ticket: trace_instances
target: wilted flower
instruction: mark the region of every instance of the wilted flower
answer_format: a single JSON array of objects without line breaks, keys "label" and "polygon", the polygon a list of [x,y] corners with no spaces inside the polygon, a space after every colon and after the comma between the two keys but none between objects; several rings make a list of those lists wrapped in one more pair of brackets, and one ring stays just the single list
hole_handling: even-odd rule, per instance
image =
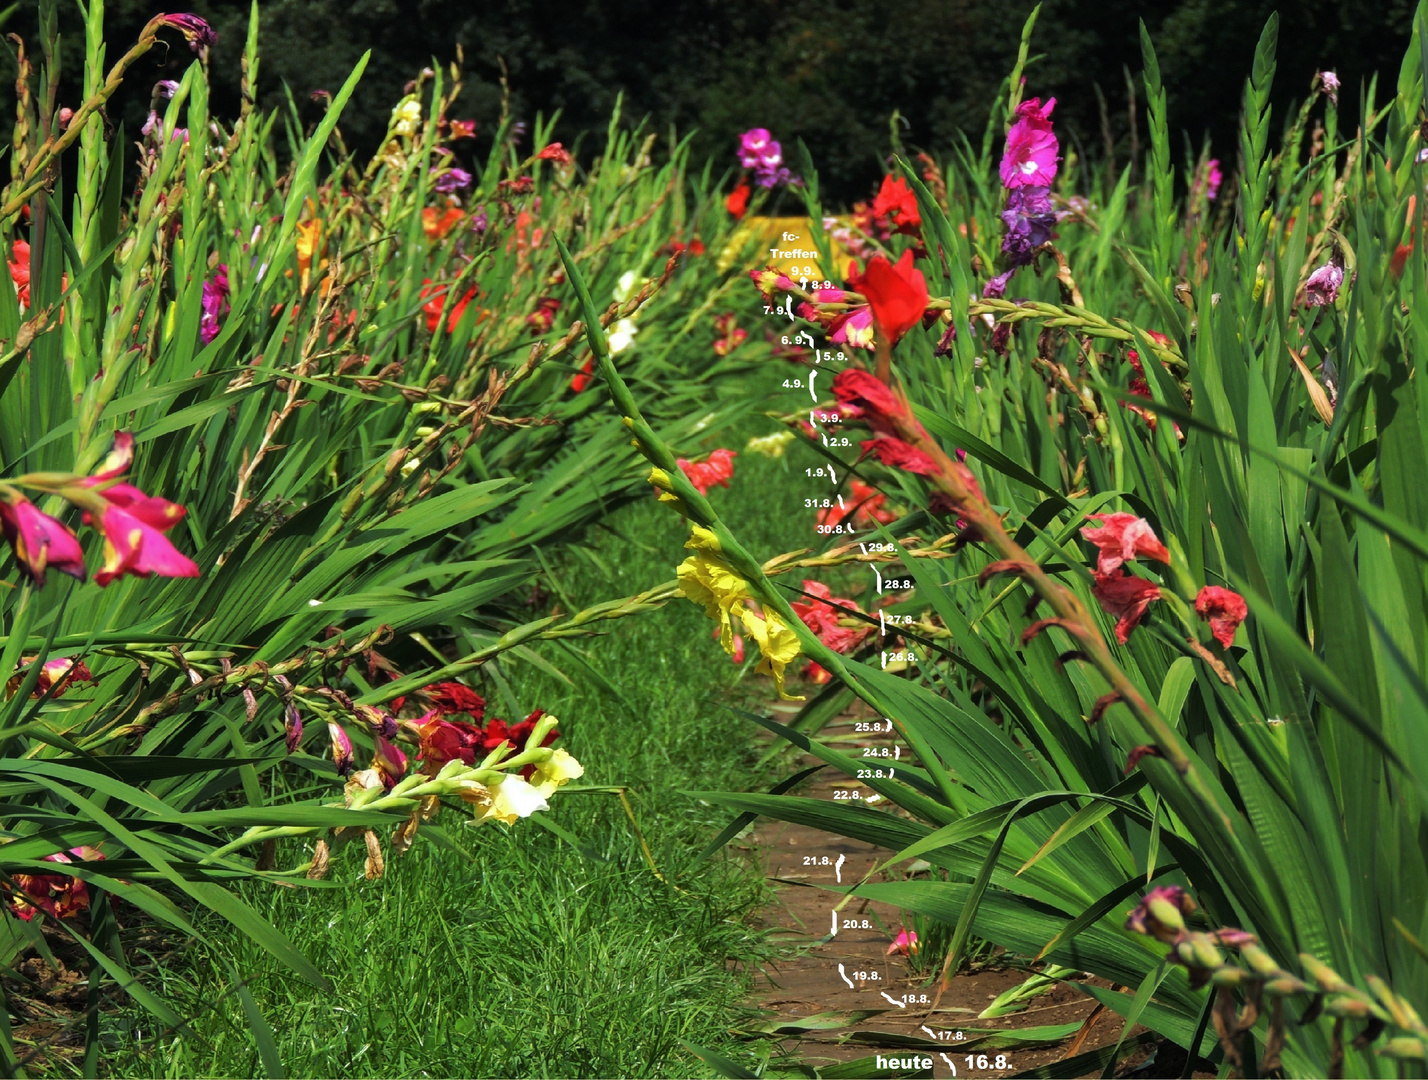
[{"label": "wilted flower", "polygon": [[219,264],[212,279],[205,281],[202,289],[200,331],[200,342],[205,345],[211,343],[219,334],[221,328],[220,319],[230,311],[228,271],[226,264]]},{"label": "wilted flower", "polygon": [[1195,600],[1195,612],[1209,623],[1213,635],[1223,647],[1228,648],[1232,645],[1237,629],[1249,613],[1247,604],[1243,597],[1234,591],[1218,586],[1208,585],[1201,589]]},{"label": "wilted flower", "polygon": [[304,726],[300,713],[294,705],[288,704],[284,711],[285,733],[285,745],[288,753],[293,753],[300,743]]},{"label": "wilted flower", "polygon": [[1123,645],[1127,643],[1129,634],[1142,620],[1150,604],[1160,598],[1160,588],[1153,582],[1135,576],[1123,571],[1118,574],[1105,574],[1097,572],[1094,576],[1093,594],[1106,612],[1117,617],[1115,628],[1116,639]]},{"label": "wilted flower", "polygon": [[1005,297],[1009,281],[1015,270],[1015,268],[990,279],[984,287],[982,295],[984,299],[1001,299]]},{"label": "wilted flower", "polygon": [[706,495],[711,487],[716,486],[728,487],[733,474],[733,462],[736,452],[722,447],[711,452],[705,460],[693,461],[681,458],[677,459],[677,464],[701,495]]},{"label": "wilted flower", "polygon": [[451,194],[459,190],[463,190],[471,186],[473,179],[469,172],[459,167],[451,167],[438,176],[433,186],[436,192],[444,194]]},{"label": "wilted flower", "polygon": [[1170,563],[1170,552],[1158,539],[1152,527],[1144,519],[1128,513],[1088,514],[1089,519],[1100,522],[1099,526],[1087,526],[1080,529],[1082,538],[1099,548],[1098,571],[1104,575],[1112,574],[1126,561],[1142,556]]},{"label": "wilted flower", "polygon": [[151,95],[153,100],[171,100],[180,88],[180,83],[175,80],[167,79],[156,82]]},{"label": "wilted flower", "polygon": [[914,267],[913,252],[905,250],[896,265],[881,256],[875,256],[869,261],[866,271],[854,284],[856,289],[868,299],[874,321],[894,345],[922,319],[929,297],[924,275]]},{"label": "wilted flower", "polygon": [[384,786],[389,789],[405,776],[407,769],[407,759],[405,754],[384,736],[378,735],[376,739],[376,748],[371,768],[377,772]]},{"label": "wilted flower", "polygon": [[12,547],[18,564],[37,586],[44,586],[47,568],[52,567],[81,581],[86,577],[82,548],[73,533],[58,520],[43,513],[29,501],[17,494],[0,499],[0,530]]},{"label": "wilted flower", "polygon": [[1316,76],[1321,88],[1336,107],[1338,103],[1338,92],[1341,86],[1341,82],[1335,71],[1319,71]]},{"label": "wilted flower", "polygon": [[1033,98],[1019,105],[1017,120],[1008,131],[1005,150],[1000,166],[1000,174],[1004,186],[1009,189],[1029,186],[1046,187],[1056,177],[1059,146],[1058,141],[1052,130],[1049,118],[1055,104],[1055,98],[1049,99],[1044,107],[1038,98]]},{"label": "wilted flower", "polygon": [[352,768],[353,748],[350,738],[343,727],[329,720],[327,724],[330,738],[332,756],[337,772],[344,777],[350,773]]},{"label": "wilted flower", "polygon": [[184,34],[193,52],[197,54],[217,43],[218,35],[204,19],[191,13],[167,13],[156,16],[161,25],[177,29]]},{"label": "wilted flower", "polygon": [[1154,757],[1159,758],[1163,757],[1159,748],[1153,745],[1142,745],[1134,748],[1128,756],[1124,772],[1127,776],[1131,773],[1142,759],[1146,757]]},{"label": "wilted flower", "polygon": [[443,681],[426,686],[423,691],[431,701],[438,715],[447,716],[459,713],[467,714],[479,723],[484,717],[486,703],[483,697],[462,683],[451,681]]},{"label": "wilted flower", "polygon": [[1326,263],[1311,273],[1305,284],[1306,302],[1309,307],[1319,307],[1331,305],[1336,302],[1344,277],[1344,271],[1341,259],[1336,255]]}]

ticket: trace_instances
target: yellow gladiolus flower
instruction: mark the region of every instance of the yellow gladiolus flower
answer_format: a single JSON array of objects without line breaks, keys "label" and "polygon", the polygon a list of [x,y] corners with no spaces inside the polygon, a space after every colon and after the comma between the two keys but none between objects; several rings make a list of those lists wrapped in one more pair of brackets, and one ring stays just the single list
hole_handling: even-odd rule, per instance
[{"label": "yellow gladiolus flower", "polygon": [[734,648],[731,614],[742,605],[747,595],[747,583],[719,560],[700,550],[680,564],[677,571],[680,592],[689,599],[704,606],[708,616],[720,621],[720,643],[727,653],[733,654]]},{"label": "yellow gladiolus flower", "polygon": [[305,292],[308,287],[314,254],[319,246],[322,222],[316,219],[305,222],[299,222],[296,227],[296,253],[300,279],[300,287]]},{"label": "yellow gladiolus flower", "polygon": [[771,458],[783,458],[787,446],[793,442],[796,437],[792,431],[786,429],[766,436],[750,438],[744,450]]},{"label": "yellow gladiolus flower", "polygon": [[745,609],[740,616],[745,630],[758,646],[762,658],[756,669],[757,673],[769,675],[774,679],[781,699],[790,700],[801,700],[803,698],[787,694],[784,688],[785,668],[799,655],[800,649],[797,637],[773,612],[766,612],[762,619],[751,610]]},{"label": "yellow gladiolus flower", "polygon": [[548,799],[557,789],[571,780],[584,776],[584,770],[579,761],[563,749],[555,749],[549,759],[534,764],[534,787],[541,796]]}]

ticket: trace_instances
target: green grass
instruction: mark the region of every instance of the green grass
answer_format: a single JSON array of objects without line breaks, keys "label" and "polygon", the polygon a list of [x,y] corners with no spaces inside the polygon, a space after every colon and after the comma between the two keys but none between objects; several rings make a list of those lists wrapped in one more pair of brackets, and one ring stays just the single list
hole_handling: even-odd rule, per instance
[{"label": "green grass", "polygon": [[[360,844],[335,856],[328,890],[247,890],[262,912],[303,947],[335,986],[326,994],[290,977],[247,941],[214,927],[221,946],[165,965],[166,992],[192,1016],[193,1037],[159,1036],[149,1019],[133,1010],[115,1021],[115,1074],[261,1076],[262,1063],[228,973],[241,970],[273,1029],[277,1051],[289,1076],[642,1076],[699,1074],[703,1069],[676,1041],[726,1046],[728,1017],[747,987],[739,971],[766,951],[746,919],[764,895],[758,869],[720,855],[699,866],[694,857],[730,815],[684,796],[685,789],[748,788],[764,781],[749,728],[723,705],[774,700],[770,681],[730,662],[711,636],[712,624],[695,605],[677,599],[658,612],[609,624],[601,637],[573,642],[618,694],[596,687],[562,649],[547,646],[541,657],[568,675],[569,684],[533,663],[503,662],[504,691],[489,681],[482,686],[495,704],[548,708],[562,718],[565,745],[587,765],[586,783],[624,785],[664,883],[653,875],[618,799],[608,794],[563,795],[552,803],[551,820],[581,840],[582,852],[528,820],[515,829],[464,830],[449,812],[437,819],[465,854],[420,841],[406,857],[391,857],[383,880],[363,882]],[[552,566],[551,600],[582,604],[636,592],[672,578],[686,534],[680,518],[650,497],[616,511]],[[787,512],[805,494],[808,451],[793,447],[783,460],[740,453],[732,489],[712,494],[766,555],[809,543],[812,511]],[[751,418],[723,443],[741,450],[746,437],[773,429],[763,418]]]}]

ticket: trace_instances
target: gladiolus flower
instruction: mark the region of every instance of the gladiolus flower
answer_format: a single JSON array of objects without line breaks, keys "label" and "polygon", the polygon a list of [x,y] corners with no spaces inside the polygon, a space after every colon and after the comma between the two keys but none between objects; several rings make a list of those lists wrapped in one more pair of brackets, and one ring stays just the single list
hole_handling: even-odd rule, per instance
[{"label": "gladiolus flower", "polygon": [[[771,301],[776,291],[790,292],[797,288],[796,284],[780,271],[770,267],[762,269],[749,271],[750,278],[766,302]],[[617,295],[616,299],[625,299]]]},{"label": "gladiolus flower", "polygon": [[12,252],[14,257],[8,261],[9,271],[16,289],[19,305],[24,308],[28,308],[30,304],[31,248],[27,241],[19,239],[14,241]]},{"label": "gladiolus flower", "polygon": [[463,217],[463,212],[460,208],[451,207],[442,212],[432,207],[427,207],[422,209],[422,219],[423,231],[429,240],[443,239],[450,231]]},{"label": "gladiolus flower", "polygon": [[885,222],[890,232],[916,235],[921,225],[920,214],[915,194],[903,178],[890,175],[883,177],[880,189],[872,205],[872,215],[881,222]]},{"label": "gladiolus flower", "polygon": [[932,458],[926,453],[903,440],[894,436],[881,435],[871,440],[862,441],[861,447],[865,456],[870,454],[883,464],[919,475],[930,475],[936,471],[936,466]]},{"label": "gladiolus flower", "polygon": [[570,390],[576,394],[583,392],[593,377],[594,359],[592,355],[585,362],[580,371],[573,375],[570,381]]},{"label": "gladiolus flower", "polygon": [[740,148],[739,152],[740,162],[743,167],[749,169],[757,168],[768,159],[781,160],[781,148],[777,142],[773,140],[768,129],[756,128],[743,132],[740,136]]},{"label": "gladiolus flower", "polygon": [[168,13],[157,16],[161,24],[178,30],[183,33],[193,53],[198,54],[216,44],[219,36],[203,18],[190,13]]},{"label": "gladiolus flower", "polygon": [[783,458],[787,446],[797,438],[792,431],[786,429],[761,437],[751,437],[746,444],[745,451],[771,458]]},{"label": "gladiolus flower", "polygon": [[707,458],[701,461],[691,461],[681,458],[677,459],[677,464],[701,495],[706,495],[711,487],[716,486],[728,487],[733,474],[733,462],[736,452],[723,448],[712,451]]},{"label": "gladiolus flower", "polygon": [[1096,573],[1093,594],[1107,613],[1116,616],[1115,633],[1117,639],[1122,645],[1126,644],[1130,633],[1142,620],[1150,604],[1160,598],[1160,588],[1154,583],[1122,571],[1119,575]]},{"label": "gladiolus flower", "polygon": [[542,297],[538,302],[536,310],[526,317],[526,324],[534,334],[543,334],[549,331],[553,325],[561,302],[557,299],[552,297]]},{"label": "gladiolus flower", "polygon": [[465,170],[458,167],[451,167],[437,177],[433,187],[436,192],[444,194],[451,194],[459,190],[463,190],[471,186],[473,179],[472,174]]},{"label": "gladiolus flower", "polygon": [[551,161],[560,166],[570,164],[572,160],[571,154],[558,142],[553,142],[545,147],[536,155],[536,159]]},{"label": "gladiolus flower", "polygon": [[102,587],[127,574],[145,578],[153,574],[168,577],[196,577],[201,572],[195,563],[177,551],[160,530],[127,509],[112,503],[99,516],[99,526],[105,536],[103,565],[93,578]]},{"label": "gladiolus flower", "polygon": [[853,627],[842,626],[839,620],[842,613],[863,614],[853,600],[833,596],[828,586],[818,581],[805,579],[802,584],[803,591],[811,596],[807,599],[791,603],[791,608],[804,624],[830,649],[841,654],[851,652],[872,633],[873,628],[865,624]]},{"label": "gladiolus flower", "polygon": [[[19,892],[10,901],[11,909],[18,918],[29,922],[39,910],[55,918],[67,918],[89,908],[90,898],[86,884],[81,878],[60,874],[32,874],[16,873],[11,877]],[[96,861],[104,859],[104,855],[93,847],[82,846],[70,849],[69,854],[58,852],[44,857],[44,861],[67,864],[72,863],[71,855],[85,861]]]},{"label": "gladiolus flower", "polygon": [[735,313],[729,312],[714,318],[714,326],[719,335],[713,346],[716,355],[723,356],[727,355],[744,342],[748,336],[748,331],[735,325],[736,317]]},{"label": "gladiolus flower", "polygon": [[[441,718],[436,709],[417,720],[405,722],[418,736],[420,743],[420,756],[426,771],[434,774],[450,761],[459,759],[469,767],[487,753],[482,730],[474,724]],[[497,721],[501,725],[496,746],[505,741],[507,732],[504,723]]]},{"label": "gladiolus flower", "polygon": [[909,931],[904,927],[886,950],[886,955],[890,956],[894,955],[915,956],[920,950],[918,936],[915,931]]},{"label": "gladiolus flower", "polygon": [[494,820],[509,825],[538,811],[549,810],[549,805],[538,789],[519,776],[506,775],[489,795],[489,801],[483,814],[476,819],[478,823]]},{"label": "gladiolus flower", "polygon": [[1208,201],[1215,201],[1223,181],[1223,174],[1219,160],[1211,158],[1207,161],[1202,169],[1198,170],[1192,185],[1191,197],[1192,201],[1203,191]]},{"label": "gladiolus flower", "polygon": [[893,432],[895,422],[908,419],[907,409],[890,388],[873,374],[863,369],[848,367],[836,376],[831,388],[838,401],[838,412],[844,419],[862,419],[876,432],[889,435]]},{"label": "gladiolus flower", "polygon": [[871,350],[874,346],[874,321],[872,309],[867,305],[861,305],[833,318],[828,327],[828,339],[832,342],[845,344],[853,348],[862,348]]},{"label": "gladiolus flower", "polygon": [[405,754],[385,737],[378,734],[376,741],[376,749],[371,767],[378,772],[384,786],[389,789],[405,776],[407,769],[407,759]]},{"label": "gladiolus flower", "polygon": [[784,683],[786,667],[799,655],[799,644],[796,634],[781,622],[773,612],[766,612],[762,618],[746,607],[740,614],[741,621],[747,634],[753,639],[761,654],[761,659],[755,670],[758,674],[770,675],[774,679],[780,699],[797,700],[785,692]]},{"label": "gladiolus flower", "polygon": [[913,264],[913,255],[910,250],[904,252],[895,265],[880,255],[870,260],[866,271],[856,283],[856,287],[869,301],[874,321],[894,345],[922,319],[929,297],[924,276]]},{"label": "gladiolus flower", "polygon": [[1041,106],[1039,98],[1034,98],[1019,105],[1017,120],[1008,131],[1005,150],[1000,166],[1000,174],[1004,186],[1009,189],[1030,186],[1046,187],[1054,180],[1057,170],[1059,143],[1051,128],[1049,117],[1055,105],[1055,98],[1049,99],[1045,106]]},{"label": "gladiolus flower", "polygon": [[25,498],[16,496],[13,502],[0,501],[0,530],[13,548],[17,562],[37,586],[44,586],[47,568],[52,567],[81,581],[86,577],[82,548],[73,533],[58,520],[43,513]]},{"label": "gladiolus flower", "polygon": [[1038,249],[1050,240],[1056,217],[1049,195],[1049,188],[1044,186],[1023,186],[1012,190],[1009,194],[1006,208],[1001,214],[1006,230],[1002,245],[1003,252],[1007,254],[1015,267],[1030,263]]},{"label": "gladiolus flower", "polygon": [[1336,302],[1344,277],[1343,265],[1336,256],[1311,273],[1305,284],[1306,302],[1309,307],[1319,307],[1331,305]]},{"label": "gladiolus flower", "polygon": [[[441,313],[445,301],[446,291],[444,287],[433,288],[430,279],[424,279],[420,297],[427,300],[422,309],[425,314],[428,331],[434,334],[441,322]],[[449,335],[454,333],[468,304],[477,298],[477,290],[473,287],[453,304],[447,318],[446,331]]]},{"label": "gladiolus flower", "polygon": [[315,254],[320,244],[322,222],[318,220],[297,223],[296,229],[296,257],[299,273],[300,287],[305,292],[309,284],[311,268]]},{"label": "gladiolus flower", "polygon": [[352,771],[353,748],[350,738],[343,727],[330,721],[327,723],[329,733],[333,760],[338,774],[345,777]]},{"label": "gladiolus flower", "polygon": [[1170,563],[1170,552],[1158,539],[1149,523],[1133,514],[1126,513],[1088,514],[1090,519],[1100,522],[1100,526],[1086,526],[1081,529],[1081,536],[1099,549],[1098,572],[1103,575],[1112,574],[1126,561],[1142,556]]},{"label": "gladiolus flower", "polygon": [[414,134],[421,120],[421,103],[414,97],[407,97],[400,102],[392,109],[392,121],[394,133],[399,136],[410,136]]},{"label": "gladiolus flower", "polygon": [[228,273],[226,264],[219,264],[212,279],[204,282],[202,289],[200,332],[200,341],[204,346],[210,343],[220,334],[220,318],[230,311]]},{"label": "gladiolus flower", "polygon": [[1125,928],[1133,932],[1149,935],[1164,943],[1173,943],[1186,933],[1185,918],[1196,910],[1197,905],[1184,889],[1178,886],[1162,886],[1153,889],[1144,896],[1128,918]]},{"label": "gladiolus flower", "polygon": [[547,798],[563,785],[584,775],[583,765],[563,749],[557,749],[552,752],[551,757],[535,764],[533,777],[535,790],[543,797]]},{"label": "gladiolus flower", "polygon": [[607,340],[608,351],[612,355],[618,355],[630,347],[638,331],[638,327],[634,320],[630,318],[619,319],[611,328]]},{"label": "gladiolus flower", "polygon": [[1319,71],[1317,77],[1320,85],[1324,93],[1330,98],[1332,103],[1337,106],[1338,92],[1341,86],[1341,82],[1335,71]]},{"label": "gladiolus flower", "polygon": [[687,543],[686,547],[696,546],[697,550],[680,564],[677,571],[680,592],[689,599],[704,606],[707,615],[718,622],[720,630],[720,642],[726,653],[732,654],[734,633],[731,616],[747,597],[747,583],[717,557],[717,546],[713,551],[696,543],[700,527],[696,527],[696,537]]},{"label": "gladiolus flower", "polygon": [[462,713],[469,715],[478,723],[484,718],[486,702],[478,693],[463,684],[451,680],[428,685],[424,691],[430,699],[437,714],[441,716],[446,716]]},{"label": "gladiolus flower", "polygon": [[1232,645],[1237,630],[1248,614],[1247,604],[1242,596],[1231,590],[1218,586],[1206,586],[1200,590],[1195,602],[1195,612],[1209,623],[1213,636],[1223,647],[1228,648]]},{"label": "gladiolus flower", "polygon": [[[888,523],[897,519],[897,514],[885,508],[886,495],[857,478],[852,478],[850,485],[850,493],[843,506],[835,505],[820,509],[817,516],[817,522],[821,529],[832,529],[851,517],[854,528],[869,528],[875,523]],[[793,437],[790,431],[790,442]]]},{"label": "gladiolus flower", "polygon": [[449,120],[449,134],[452,141],[460,139],[475,138],[477,122],[473,120]]},{"label": "gladiolus flower", "polygon": [[736,220],[741,220],[746,213],[752,192],[752,188],[746,179],[741,179],[737,185],[726,198],[725,203],[726,209]]},{"label": "gladiolus flower", "polygon": [[294,753],[301,741],[304,726],[300,713],[294,705],[288,704],[284,710],[285,730],[285,744],[288,754]]}]

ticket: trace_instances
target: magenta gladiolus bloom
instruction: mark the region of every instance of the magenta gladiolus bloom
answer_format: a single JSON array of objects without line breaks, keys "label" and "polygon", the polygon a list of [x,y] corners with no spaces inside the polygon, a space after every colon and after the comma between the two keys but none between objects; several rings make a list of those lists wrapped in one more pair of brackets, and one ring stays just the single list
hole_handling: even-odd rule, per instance
[{"label": "magenta gladiolus bloom", "polygon": [[218,336],[220,329],[220,318],[230,311],[229,297],[230,291],[226,264],[219,264],[213,278],[203,284],[201,307],[203,312],[200,323],[200,340],[203,345],[207,345]]},{"label": "magenta gladiolus bloom", "polygon": [[285,709],[285,745],[288,753],[293,753],[300,744],[303,732],[303,722],[300,714],[296,707],[290,704]]},{"label": "magenta gladiolus bloom", "polygon": [[118,505],[111,504],[100,516],[99,526],[105,535],[103,566],[93,580],[102,587],[127,574],[144,578],[154,574],[167,577],[198,577],[200,572],[195,563],[177,551],[160,531]]},{"label": "magenta gladiolus bloom", "polygon": [[1056,99],[1049,99],[1044,107],[1037,97],[1021,104],[1018,110],[1018,119],[1008,131],[1005,152],[1000,165],[1000,173],[1003,184],[1008,189],[1049,186],[1056,174],[1059,149],[1059,143],[1052,130],[1049,118]]},{"label": "magenta gladiolus bloom", "polygon": [[0,529],[14,550],[17,561],[38,587],[44,585],[46,569],[50,566],[83,582],[86,575],[81,548],[77,539],[61,522],[43,513],[27,500],[17,497],[14,503],[0,502]]},{"label": "magenta gladiolus bloom", "polygon": [[1218,159],[1210,159],[1207,165],[1207,198],[1212,201],[1216,200],[1221,185],[1223,181],[1223,174]]},{"label": "magenta gladiolus bloom", "polygon": [[452,167],[437,178],[434,185],[434,190],[440,193],[449,194],[470,187],[472,183],[472,175],[467,171],[458,167]]},{"label": "magenta gladiolus bloom", "polygon": [[772,138],[768,129],[754,128],[741,134],[739,155],[741,165],[745,168],[758,168],[771,156],[776,166],[781,158],[781,147]]},{"label": "magenta gladiolus bloom", "polygon": [[331,743],[331,750],[334,763],[339,775],[345,776],[349,774],[352,768],[353,748],[350,738],[343,727],[328,720],[328,727]]}]

